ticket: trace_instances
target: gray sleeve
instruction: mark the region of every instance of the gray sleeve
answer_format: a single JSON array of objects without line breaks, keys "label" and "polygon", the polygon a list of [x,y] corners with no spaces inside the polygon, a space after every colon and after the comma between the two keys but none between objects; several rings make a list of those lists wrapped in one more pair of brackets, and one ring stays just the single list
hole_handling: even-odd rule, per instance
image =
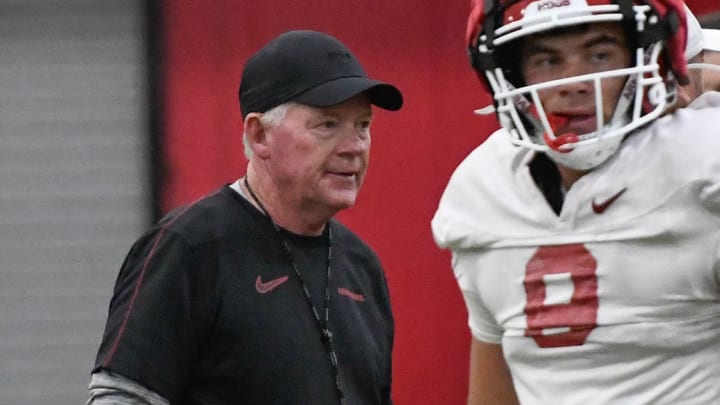
[{"label": "gray sleeve", "polygon": [[169,401],[158,394],[146,388],[134,381],[114,373],[103,371],[92,374],[91,381],[89,387],[89,398],[86,405],[169,405]]}]

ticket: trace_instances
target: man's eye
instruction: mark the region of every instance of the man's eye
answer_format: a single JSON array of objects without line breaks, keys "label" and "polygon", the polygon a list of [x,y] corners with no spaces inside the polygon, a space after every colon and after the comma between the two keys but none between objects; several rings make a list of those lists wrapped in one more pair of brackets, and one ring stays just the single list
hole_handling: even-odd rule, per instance
[{"label": "man's eye", "polygon": [[610,53],[605,51],[598,51],[593,53],[593,58],[598,61],[602,61],[607,60],[610,58]]},{"label": "man's eye", "polygon": [[524,69],[526,74],[537,74],[542,72],[545,73],[550,71],[556,67],[560,62],[559,58],[551,54],[547,53],[537,53],[528,57],[524,63]]},{"label": "man's eye", "polygon": [[336,121],[328,120],[327,121],[323,121],[320,125],[322,128],[331,129],[336,127],[337,126],[337,122]]},{"label": "man's eye", "polygon": [[541,56],[543,57],[538,57],[532,60],[531,64],[534,66],[539,67],[547,67],[555,65],[557,61],[557,58],[555,58],[548,56]]}]

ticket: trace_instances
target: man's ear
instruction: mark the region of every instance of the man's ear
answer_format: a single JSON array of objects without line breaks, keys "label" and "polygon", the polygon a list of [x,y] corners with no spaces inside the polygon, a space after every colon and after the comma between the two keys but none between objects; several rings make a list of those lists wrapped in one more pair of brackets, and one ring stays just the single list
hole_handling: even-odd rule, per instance
[{"label": "man's ear", "polygon": [[253,152],[253,155],[257,156],[262,159],[268,158],[270,154],[268,140],[267,128],[262,123],[260,118],[262,114],[258,113],[249,113],[244,120],[244,132],[249,146]]}]

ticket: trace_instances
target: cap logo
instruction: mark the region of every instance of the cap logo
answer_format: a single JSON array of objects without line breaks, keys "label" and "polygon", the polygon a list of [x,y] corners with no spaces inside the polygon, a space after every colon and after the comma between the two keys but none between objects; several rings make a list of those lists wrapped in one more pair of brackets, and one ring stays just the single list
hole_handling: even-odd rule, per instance
[{"label": "cap logo", "polygon": [[328,52],[327,55],[329,60],[338,59],[350,59],[352,58],[350,54],[346,52],[336,51],[332,51],[334,52]]}]

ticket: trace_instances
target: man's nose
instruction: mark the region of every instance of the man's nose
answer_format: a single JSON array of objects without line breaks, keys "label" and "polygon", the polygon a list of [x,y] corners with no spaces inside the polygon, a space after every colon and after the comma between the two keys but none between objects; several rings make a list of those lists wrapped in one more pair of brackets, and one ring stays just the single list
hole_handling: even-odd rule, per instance
[{"label": "man's nose", "polygon": [[567,81],[557,86],[563,95],[578,94],[591,94],[595,86],[595,81],[600,79],[572,80],[573,78],[592,73],[592,70],[584,66],[570,66],[565,69],[563,76]]},{"label": "man's nose", "polygon": [[[579,54],[574,57],[570,57],[563,66],[560,76],[563,79],[569,79],[590,74],[597,71],[597,67],[582,58]],[[558,86],[564,91],[570,93],[591,93],[595,85],[595,81],[600,79],[590,79],[581,81],[575,80],[570,80]]]},{"label": "man's nose", "polygon": [[342,134],[340,134],[340,139],[338,140],[341,151],[345,153],[364,153],[369,149],[370,143],[370,137],[369,130],[355,127],[354,126],[350,126],[343,129]]}]

